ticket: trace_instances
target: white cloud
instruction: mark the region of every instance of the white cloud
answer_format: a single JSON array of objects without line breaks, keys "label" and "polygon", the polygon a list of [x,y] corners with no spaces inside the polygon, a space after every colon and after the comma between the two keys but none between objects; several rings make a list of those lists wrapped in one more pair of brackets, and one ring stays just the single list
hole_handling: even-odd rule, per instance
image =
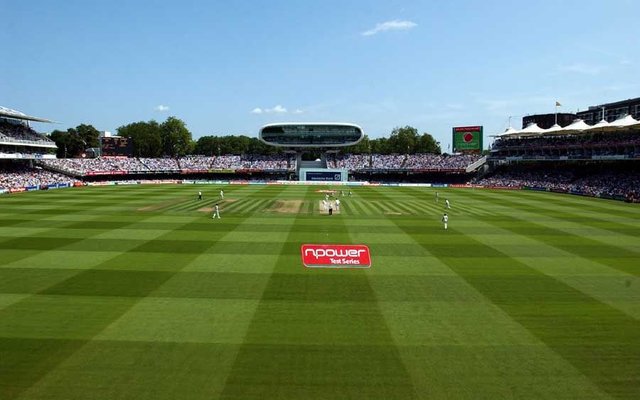
[{"label": "white cloud", "polygon": [[153,109],[156,111],[161,112],[165,112],[169,110],[171,108],[168,106],[160,104]]},{"label": "white cloud", "polygon": [[403,20],[392,20],[381,23],[376,24],[376,26],[372,29],[362,32],[362,36],[371,36],[381,32],[401,30],[408,30],[413,28],[417,26],[417,24],[411,21]]},{"label": "white cloud", "polygon": [[270,113],[279,113],[277,114],[283,113],[287,113],[287,109],[281,105],[276,105],[276,106],[270,109],[266,109],[265,112]]},{"label": "white cloud", "polygon": [[[251,111],[252,114],[284,114],[289,112],[288,109],[283,106],[279,104],[271,108],[263,108],[257,107],[252,110]],[[296,114],[300,114],[304,111],[300,109],[294,109],[296,110],[291,113]]]},{"label": "white cloud", "polygon": [[598,75],[603,69],[603,67],[596,65],[592,65],[581,63],[573,63],[575,64],[563,65],[557,68],[560,72],[575,73],[589,75]]}]

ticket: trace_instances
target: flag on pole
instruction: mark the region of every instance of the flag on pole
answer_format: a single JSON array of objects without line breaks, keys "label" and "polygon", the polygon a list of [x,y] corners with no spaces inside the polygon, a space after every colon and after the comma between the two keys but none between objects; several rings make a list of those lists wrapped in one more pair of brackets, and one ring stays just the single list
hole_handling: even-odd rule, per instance
[{"label": "flag on pole", "polygon": [[556,108],[557,107],[563,106],[561,104],[561,102],[560,104],[557,100],[555,103]]}]

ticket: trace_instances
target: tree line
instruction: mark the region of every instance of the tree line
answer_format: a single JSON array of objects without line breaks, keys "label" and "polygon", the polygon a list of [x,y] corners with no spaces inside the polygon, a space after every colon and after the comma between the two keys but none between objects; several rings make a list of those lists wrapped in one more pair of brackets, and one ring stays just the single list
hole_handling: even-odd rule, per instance
[{"label": "tree line", "polygon": [[[184,121],[174,117],[170,117],[161,124],[154,120],[134,122],[117,128],[117,136],[130,138],[133,145],[133,157],[177,157],[187,155],[203,155],[210,156],[230,154],[276,154],[282,152],[281,148],[267,145],[256,138],[244,135],[204,136],[194,140]],[[427,133],[419,134],[416,128],[408,126],[394,128],[388,137],[371,139],[366,135],[357,145],[340,148],[340,153],[365,154],[390,154],[441,153],[440,143]],[[58,146],[57,157],[62,158],[79,156],[88,148],[99,147],[99,131],[91,125],[82,124],[74,128],[70,128],[65,131],[54,130],[49,136]]]}]

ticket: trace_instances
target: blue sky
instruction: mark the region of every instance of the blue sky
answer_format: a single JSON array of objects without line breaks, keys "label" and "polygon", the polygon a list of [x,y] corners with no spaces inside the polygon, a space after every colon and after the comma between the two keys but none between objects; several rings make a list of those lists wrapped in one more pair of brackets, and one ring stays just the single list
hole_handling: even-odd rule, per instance
[{"label": "blue sky", "polygon": [[114,132],[118,126],[141,120],[162,120],[171,115],[183,119],[196,138],[203,135],[246,134],[254,137],[262,124],[281,121],[341,121],[359,123],[371,137],[388,136],[393,127],[411,125],[435,136],[447,149],[452,126],[484,125],[486,136],[506,129],[510,115],[514,126],[519,128],[523,114],[553,112],[556,99],[563,105],[560,111],[571,112],[596,104],[640,96],[640,42],[636,30],[640,1],[629,0],[537,1],[344,1],[273,0],[267,1],[99,1],[83,0],[20,1],[0,0],[5,18],[0,29],[3,55],[0,59],[0,105],[58,121],[57,125],[37,124],[36,129],[45,132],[86,123]]}]

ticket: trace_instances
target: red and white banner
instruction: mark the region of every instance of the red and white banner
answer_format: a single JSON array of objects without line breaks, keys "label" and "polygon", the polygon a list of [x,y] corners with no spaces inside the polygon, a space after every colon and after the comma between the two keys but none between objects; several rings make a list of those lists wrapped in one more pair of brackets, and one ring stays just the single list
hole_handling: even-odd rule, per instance
[{"label": "red and white banner", "polygon": [[343,245],[321,244],[303,244],[301,248],[302,261],[305,267],[312,268],[369,268],[371,265],[371,258],[369,248],[365,245]]}]

